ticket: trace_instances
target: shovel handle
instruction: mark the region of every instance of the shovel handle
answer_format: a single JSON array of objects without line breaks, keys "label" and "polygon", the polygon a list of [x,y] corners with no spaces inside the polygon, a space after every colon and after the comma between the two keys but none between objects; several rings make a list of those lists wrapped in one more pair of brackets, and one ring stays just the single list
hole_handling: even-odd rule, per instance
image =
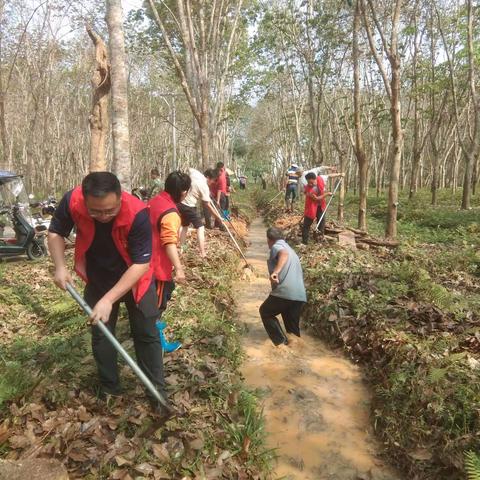
[{"label": "shovel handle", "polygon": [[321,216],[318,222],[315,230],[319,231],[318,230],[318,229],[326,213],[335,194],[343,180],[341,177],[335,186],[335,187],[331,197],[330,198],[328,202],[324,211],[323,211]]},{"label": "shovel handle", "polygon": [[[102,321],[96,322],[96,325],[108,339],[114,347],[120,354],[151,393],[170,413],[171,409],[163,396],[158,391],[150,380],[119,342]],[[67,283],[65,288],[90,318],[92,314],[92,310],[91,308],[84,299],[73,286],[72,284]]]}]

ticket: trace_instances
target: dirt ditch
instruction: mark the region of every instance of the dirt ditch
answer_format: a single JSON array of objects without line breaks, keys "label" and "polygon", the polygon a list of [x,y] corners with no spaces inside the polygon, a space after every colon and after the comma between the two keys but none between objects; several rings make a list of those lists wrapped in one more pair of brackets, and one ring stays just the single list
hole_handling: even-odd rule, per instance
[{"label": "dirt ditch", "polygon": [[260,218],[251,224],[247,257],[255,270],[255,277],[240,289],[237,299],[239,320],[246,325],[246,332],[243,343],[246,355],[242,371],[248,385],[261,391],[269,446],[276,449],[278,458],[273,477],[292,480],[362,480],[396,480],[400,478],[379,459],[380,447],[375,441],[370,430],[369,406],[370,398],[359,368],[344,358],[330,351],[318,340],[305,333],[300,340],[291,342],[291,346],[278,348],[273,346],[267,337],[258,314],[258,308],[269,292],[270,286],[267,275],[266,260],[268,251],[265,238],[265,229]]}]

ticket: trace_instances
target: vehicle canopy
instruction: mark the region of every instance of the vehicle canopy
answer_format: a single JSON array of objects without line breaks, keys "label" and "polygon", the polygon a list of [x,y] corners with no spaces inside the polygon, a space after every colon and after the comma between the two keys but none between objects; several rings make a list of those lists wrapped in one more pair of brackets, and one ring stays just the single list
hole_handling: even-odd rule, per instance
[{"label": "vehicle canopy", "polygon": [[17,175],[16,173],[4,170],[0,170],[0,185],[3,185],[12,181],[14,181],[22,178],[22,176],[21,175]]},{"label": "vehicle canopy", "polygon": [[22,177],[22,176],[10,171],[0,170],[0,208],[7,208],[18,207],[19,212],[31,223],[31,215],[29,205],[29,200]]}]

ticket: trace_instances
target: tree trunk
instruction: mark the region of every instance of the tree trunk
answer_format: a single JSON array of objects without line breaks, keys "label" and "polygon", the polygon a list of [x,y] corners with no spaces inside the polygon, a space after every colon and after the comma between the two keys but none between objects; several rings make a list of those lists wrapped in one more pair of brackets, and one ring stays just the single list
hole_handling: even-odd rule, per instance
[{"label": "tree trunk", "polygon": [[111,64],[112,111],[113,155],[113,164],[112,169],[119,179],[123,189],[129,192],[131,191],[131,167],[129,137],[128,112],[128,96],[126,62],[126,58],[123,27],[123,13],[121,4],[121,0],[107,0],[107,22],[109,34],[109,44]]},{"label": "tree trunk", "polygon": [[[341,181],[341,183],[338,192],[338,198],[337,219],[341,225],[344,221],[344,211],[345,189],[345,176],[344,178],[340,178],[336,181]],[[340,172],[345,173],[346,162],[345,161],[346,151],[341,151],[343,152],[339,152],[339,166]]]},{"label": "tree trunk", "polygon": [[[6,91],[4,91],[3,76],[2,67],[1,67],[3,59],[3,36],[0,30],[0,136],[2,148],[2,156],[5,167],[9,164],[8,159],[9,159],[8,150],[8,142],[6,124],[5,101],[6,103]],[[0,0],[0,20],[3,24],[4,10],[4,1]]]},{"label": "tree trunk", "polygon": [[107,48],[102,38],[87,25],[87,31],[95,47],[95,56],[96,64],[92,79],[93,97],[91,114],[89,120],[91,135],[90,160],[89,171],[107,171],[107,165],[105,148],[109,124],[108,113],[108,96],[110,89],[110,66],[108,61]]},{"label": "tree trunk", "polygon": [[436,207],[437,203],[438,178],[438,158],[439,154],[436,142],[433,138],[431,143],[432,155],[432,169],[431,192],[431,205]]},{"label": "tree trunk", "polygon": [[472,177],[474,158],[473,152],[469,151],[464,153],[465,169],[464,173],[463,186],[462,201],[461,208],[465,210],[472,208],[470,204],[471,199],[472,185]]},{"label": "tree trunk", "polygon": [[0,81],[0,133],[2,148],[2,155],[3,161],[7,166],[9,157],[8,152],[8,143],[6,126],[5,113],[5,94],[1,91],[2,87],[1,80]]},{"label": "tree trunk", "polygon": [[403,135],[401,123],[400,82],[400,60],[397,54],[391,56],[392,77],[391,84],[391,105],[392,127],[393,147],[389,189],[388,208],[386,235],[387,239],[396,239],[397,233],[398,188],[399,175],[403,144]]},{"label": "tree trunk", "polygon": [[354,114],[355,136],[355,154],[357,159],[359,172],[359,199],[358,222],[358,228],[365,231],[367,230],[367,185],[369,162],[366,156],[363,141],[361,115],[360,84],[359,67],[359,50],[358,41],[360,26],[360,21],[361,9],[360,0],[356,0],[353,25],[353,56],[354,78]]},{"label": "tree trunk", "polygon": [[202,120],[199,125],[200,144],[201,148],[202,158],[202,166],[205,171],[209,166],[209,154],[210,156],[209,147],[209,140],[208,117],[208,112],[206,115],[202,115]]}]

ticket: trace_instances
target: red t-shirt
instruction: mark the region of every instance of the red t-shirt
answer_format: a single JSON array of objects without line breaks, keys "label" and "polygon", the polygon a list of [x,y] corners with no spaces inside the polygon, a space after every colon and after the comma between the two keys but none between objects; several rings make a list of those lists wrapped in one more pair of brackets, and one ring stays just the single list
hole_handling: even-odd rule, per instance
[{"label": "red t-shirt", "polygon": [[212,197],[215,199],[216,199],[218,191],[218,181],[214,183],[213,182],[210,186],[209,184],[209,189]]},{"label": "red t-shirt", "polygon": [[217,182],[217,191],[219,191],[225,194],[227,194],[227,183],[226,172],[224,168],[221,168],[219,176]]},{"label": "red t-shirt", "polygon": [[305,199],[304,216],[311,219],[315,219],[316,217],[318,207],[318,203],[307,194],[312,193],[317,196],[319,195],[319,191],[318,186],[311,186],[307,184],[304,188],[305,195]]}]

